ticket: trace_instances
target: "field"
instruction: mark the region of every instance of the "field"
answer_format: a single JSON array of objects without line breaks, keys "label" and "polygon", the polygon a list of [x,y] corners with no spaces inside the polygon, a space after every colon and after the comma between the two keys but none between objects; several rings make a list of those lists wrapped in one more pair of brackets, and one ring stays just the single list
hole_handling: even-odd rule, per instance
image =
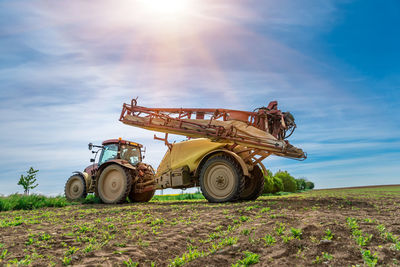
[{"label": "field", "polygon": [[155,201],[145,204],[106,205],[98,204],[73,205],[60,208],[44,208],[29,211],[25,210],[0,212],[0,265],[14,264],[43,266],[50,265],[169,266],[245,266],[253,264],[261,266],[349,266],[400,265],[400,186],[379,187],[326,190],[317,190],[283,196],[265,196],[256,201],[221,204],[209,204],[205,200]]}]

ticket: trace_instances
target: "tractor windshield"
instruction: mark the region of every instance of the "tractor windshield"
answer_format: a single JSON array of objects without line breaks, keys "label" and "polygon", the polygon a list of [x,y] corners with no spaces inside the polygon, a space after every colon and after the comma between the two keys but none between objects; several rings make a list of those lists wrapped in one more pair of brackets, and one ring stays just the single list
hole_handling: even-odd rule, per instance
[{"label": "tractor windshield", "polygon": [[121,148],[121,159],[123,159],[129,161],[132,165],[136,165],[140,160],[140,150],[138,147],[129,145],[122,145]]},{"label": "tractor windshield", "polygon": [[109,145],[105,145],[101,154],[99,161],[99,165],[103,164],[104,163],[109,160],[114,159],[117,157],[118,151],[118,145],[116,144],[107,144]]}]

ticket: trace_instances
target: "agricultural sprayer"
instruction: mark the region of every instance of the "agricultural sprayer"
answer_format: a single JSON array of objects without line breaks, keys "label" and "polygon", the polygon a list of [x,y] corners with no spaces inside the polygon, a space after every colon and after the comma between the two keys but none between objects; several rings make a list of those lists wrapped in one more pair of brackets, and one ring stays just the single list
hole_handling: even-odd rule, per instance
[{"label": "agricultural sprayer", "polygon": [[[119,120],[125,124],[150,130],[165,133],[165,138],[153,137],[164,142],[168,148],[156,172],[151,166],[142,162],[142,144],[119,139],[107,140],[100,146],[89,145],[90,149],[97,148],[96,154],[100,152],[99,160],[81,172],[77,172],[66,182],[65,193],[68,199],[75,200],[94,192],[104,203],[122,203],[129,197],[133,201],[149,201],[157,189],[173,188],[180,189],[199,186],[205,198],[211,202],[224,202],[242,200],[255,200],[263,192],[265,167],[261,162],[271,155],[301,160],[306,159],[306,154],[300,149],[293,146],[286,140],[294,131],[296,127],[293,115],[288,112],[280,112],[275,101],[270,102],[268,106],[256,109],[252,112],[226,109],[164,108],[148,108],[137,105],[137,100],[133,99],[130,104],[123,104],[121,115]],[[173,144],[168,142],[168,133],[186,136],[188,140]]]}]

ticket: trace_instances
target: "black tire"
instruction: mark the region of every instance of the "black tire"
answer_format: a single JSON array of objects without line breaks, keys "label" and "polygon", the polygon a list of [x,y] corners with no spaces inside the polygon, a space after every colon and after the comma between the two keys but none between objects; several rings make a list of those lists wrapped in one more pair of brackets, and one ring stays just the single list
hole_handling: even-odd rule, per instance
[{"label": "black tire", "polygon": [[250,173],[251,177],[246,177],[245,182],[245,187],[241,195],[240,196],[240,200],[244,200],[248,201],[251,200],[255,200],[263,193],[264,187],[264,182],[265,182],[263,173],[258,165],[256,165]]},{"label": "black tire", "polygon": [[134,189],[132,189],[129,195],[129,198],[131,202],[148,202],[151,200],[155,193],[155,190],[147,191],[148,192],[136,193],[135,194]]},{"label": "black tire", "polygon": [[99,177],[96,182],[96,191],[99,197],[103,203],[110,204],[117,204],[126,202],[127,197],[130,193],[132,180],[131,176],[128,170],[117,164],[111,164],[103,169]]},{"label": "black tire", "polygon": [[78,201],[78,200],[86,198],[87,194],[86,183],[84,177],[80,174],[76,174],[72,176],[67,180],[64,190],[65,194],[65,195],[68,201]]},{"label": "black tire", "polygon": [[213,157],[206,162],[202,168],[200,174],[200,185],[202,193],[207,200],[214,203],[229,202],[237,201],[239,199],[240,195],[244,189],[245,180],[240,165],[235,160],[228,156],[222,155]]}]

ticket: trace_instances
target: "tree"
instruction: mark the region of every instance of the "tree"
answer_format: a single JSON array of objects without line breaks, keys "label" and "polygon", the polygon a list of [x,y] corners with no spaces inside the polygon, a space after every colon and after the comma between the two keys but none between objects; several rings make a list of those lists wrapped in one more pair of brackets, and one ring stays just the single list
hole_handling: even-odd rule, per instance
[{"label": "tree", "polygon": [[310,181],[307,181],[306,184],[306,189],[313,189],[314,187],[314,183]]},{"label": "tree", "polygon": [[21,185],[24,189],[24,194],[29,195],[29,191],[35,188],[39,185],[34,183],[36,183],[36,175],[39,170],[36,170],[32,168],[34,167],[30,167],[30,168],[27,172],[27,176],[21,175],[18,185]]},{"label": "tree", "polygon": [[264,184],[264,193],[276,193],[282,191],[283,191],[283,184],[281,180],[273,175],[273,173],[269,170],[267,170],[267,172],[264,176],[265,181]]},{"label": "tree", "polygon": [[301,191],[306,189],[306,181],[307,183],[306,179],[302,178],[298,178],[300,179],[296,179],[297,186],[297,190]]},{"label": "tree", "polygon": [[278,178],[282,181],[283,185],[283,190],[286,192],[296,192],[297,188],[297,184],[295,178],[292,176],[286,171],[278,171],[274,176],[274,177]]},{"label": "tree", "polygon": [[284,191],[284,186],[282,180],[280,178],[273,176],[274,186],[274,192],[272,193],[276,193],[279,192]]}]

